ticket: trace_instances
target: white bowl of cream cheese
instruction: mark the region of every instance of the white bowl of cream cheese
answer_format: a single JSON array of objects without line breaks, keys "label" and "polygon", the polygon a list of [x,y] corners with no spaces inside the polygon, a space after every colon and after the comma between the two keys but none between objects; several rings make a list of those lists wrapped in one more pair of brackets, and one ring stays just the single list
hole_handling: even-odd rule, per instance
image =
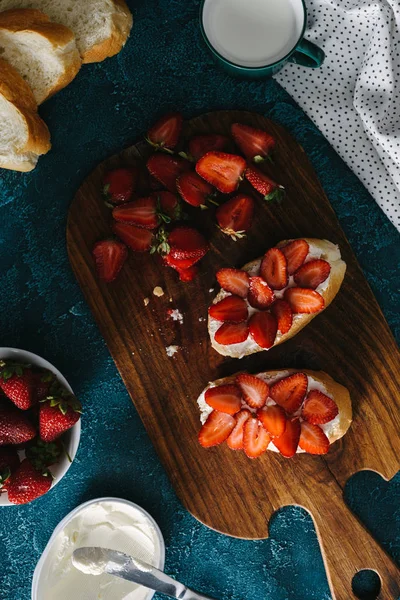
[{"label": "white bowl of cream cheese", "polygon": [[165,558],[165,546],[162,534],[154,519],[143,509],[134,503],[118,498],[107,497],[89,501],[79,506],[66,516],[55,529],[35,569],[32,584],[32,600],[69,600],[73,599],[88,600],[149,600],[155,595],[153,591],[130,582],[105,574],[96,577],[78,570],[72,564],[72,553],[76,548],[88,546],[95,546],[113,549],[139,558],[163,571]]}]

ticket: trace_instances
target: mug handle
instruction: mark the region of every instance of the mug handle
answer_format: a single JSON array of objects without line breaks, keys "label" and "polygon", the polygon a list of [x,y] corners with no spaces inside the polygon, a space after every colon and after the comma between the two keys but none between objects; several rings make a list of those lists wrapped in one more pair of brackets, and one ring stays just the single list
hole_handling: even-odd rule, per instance
[{"label": "mug handle", "polygon": [[320,67],[323,63],[325,59],[325,55],[324,51],[315,44],[303,38],[298,45],[295,51],[289,59],[289,62],[303,66],[311,68],[316,68]]}]

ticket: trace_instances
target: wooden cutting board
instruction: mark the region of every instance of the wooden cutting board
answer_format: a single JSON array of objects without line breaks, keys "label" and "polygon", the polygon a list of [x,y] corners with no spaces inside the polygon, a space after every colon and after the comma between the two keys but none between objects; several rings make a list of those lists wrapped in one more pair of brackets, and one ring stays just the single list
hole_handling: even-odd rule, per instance
[{"label": "wooden cutting board", "polygon": [[[311,165],[302,148],[284,128],[261,116],[247,112],[223,111],[204,115],[184,124],[184,139],[196,134],[215,132],[228,135],[232,123],[237,121],[269,130],[277,140],[276,163],[262,167],[286,188],[286,199],[280,204],[267,205],[258,196],[255,222],[247,238],[235,243],[217,229],[212,211],[193,210],[194,222],[211,242],[211,250],[201,263],[201,275],[195,282],[182,284],[172,270],[164,268],[154,256],[132,253],[117,281],[107,286],[97,279],[90,254],[95,241],[110,235],[110,212],[103,203],[101,192],[103,173],[112,167],[142,163],[150,153],[149,145],[142,142],[106,160],[91,173],[80,188],[70,208],[67,232],[68,249],[72,267],[140,416],[181,501],[194,516],[209,527],[232,536],[253,539],[268,537],[268,523],[274,511],[285,505],[296,504],[305,507],[313,517],[322,547],[333,597],[339,600],[352,599],[351,580],[358,570],[368,568],[378,570],[382,579],[381,599],[396,600],[400,591],[398,569],[347,508],[343,500],[343,489],[349,476],[362,469],[373,469],[389,479],[400,469],[399,353],[393,337]],[[245,369],[255,372],[286,367],[323,369],[350,389],[354,410],[354,423],[345,438],[334,445],[326,458],[300,455],[289,461],[269,451],[254,462],[224,446],[206,450],[198,445],[199,415],[195,400],[208,381]],[[243,265],[283,239],[303,236],[325,238],[339,244],[348,269],[342,289],[331,306],[292,340],[273,349],[241,360],[225,359],[211,348],[206,328],[207,308],[216,292],[215,272],[222,267]],[[182,325],[167,317],[168,308],[178,308],[184,317]],[[166,346],[179,345],[179,351],[172,357],[167,357]],[[164,288],[164,297],[155,297],[152,292],[156,285]],[[243,190],[253,193],[244,183]],[[144,298],[151,299],[145,307]]]}]

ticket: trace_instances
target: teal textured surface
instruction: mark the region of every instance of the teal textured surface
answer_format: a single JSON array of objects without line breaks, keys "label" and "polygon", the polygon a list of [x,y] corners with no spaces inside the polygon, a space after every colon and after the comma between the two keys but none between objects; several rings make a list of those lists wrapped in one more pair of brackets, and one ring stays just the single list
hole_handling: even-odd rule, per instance
[{"label": "teal textured surface", "polygon": [[[202,41],[198,25],[199,1],[151,0],[129,3],[135,14],[133,32],[123,52],[104,63],[84,66],[75,81],[40,109],[52,133],[53,149],[31,174],[0,172],[0,323],[1,345],[24,348],[42,355],[62,371],[84,404],[82,439],[78,455],[67,475],[53,491],[28,506],[0,510],[0,600],[29,600],[32,572],[55,526],[77,504],[100,495],[122,496],[143,506],[158,521],[166,540],[166,572],[220,600],[329,600],[330,594],[311,517],[299,507],[285,507],[270,522],[270,540],[250,542],[223,537],[198,523],[182,508],[170,485],[112,361],[72,273],[66,252],[65,231],[68,206],[83,179],[99,161],[136,141],[157,117],[170,109],[181,109],[187,119],[210,110],[235,108],[253,110],[266,115],[287,127],[303,146],[311,160],[394,333],[400,338],[399,290],[400,284],[400,246],[398,233],[354,175],[346,167],[312,123],[274,80],[248,82],[231,78],[217,68]],[[376,473],[362,472],[351,478],[345,493],[352,508],[400,563],[400,475],[387,484]]]}]

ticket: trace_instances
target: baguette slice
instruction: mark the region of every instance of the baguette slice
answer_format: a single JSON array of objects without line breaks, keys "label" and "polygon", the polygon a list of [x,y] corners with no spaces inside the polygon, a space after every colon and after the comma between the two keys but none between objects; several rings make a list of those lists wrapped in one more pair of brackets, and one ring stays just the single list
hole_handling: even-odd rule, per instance
[{"label": "baguette slice", "polygon": [[74,32],[78,49],[82,58],[83,63],[99,62],[118,53],[124,45],[129,35],[132,25],[132,15],[124,0],[0,0],[0,10],[4,11],[13,8],[33,8],[38,9],[47,14],[52,21],[63,24]]},{"label": "baguette slice", "polygon": [[[324,309],[328,307],[335,297],[339,290],[343,281],[346,270],[346,263],[341,259],[341,255],[338,246],[326,240],[310,238],[302,238],[309,244],[310,248],[311,258],[318,257],[330,263],[331,269],[329,277],[326,285],[319,286],[316,290],[323,298],[325,304]],[[245,344],[220,345],[215,340],[215,333],[221,324],[210,317],[208,319],[208,329],[212,346],[216,351],[222,355],[234,358],[241,358],[248,355],[265,350],[259,346],[249,337]],[[296,315],[291,328],[289,332],[283,335],[278,332],[275,342],[273,347],[286,341],[294,336],[322,311],[312,314],[304,314]],[[262,257],[246,264],[242,269],[243,270],[253,275],[257,275],[259,270]],[[229,294],[222,289],[213,301],[213,304],[217,303]],[[285,240],[276,245],[279,249],[294,240]]]},{"label": "baguette slice", "polygon": [[49,97],[70,83],[79,71],[81,64],[80,55],[76,46],[75,37],[72,31],[66,27],[50,21],[47,15],[38,10],[30,9],[12,9],[0,13],[0,50],[2,57],[10,63],[30,85],[34,94],[37,104],[41,104]]},{"label": "baguette slice", "polygon": [[[283,378],[299,372],[306,374],[309,382],[307,393],[312,389],[318,389],[334,400],[339,410],[338,414],[332,421],[321,426],[329,440],[330,445],[344,436],[348,430],[352,422],[352,407],[350,395],[347,388],[338,383],[326,373],[322,371],[303,370],[295,369],[266,371],[255,375],[261,378],[271,385]],[[197,401],[200,412],[200,420],[203,425],[212,409],[205,401],[204,396],[207,389],[216,386],[235,383],[238,373],[209,383],[200,395]],[[267,450],[278,451],[272,441]],[[304,453],[298,446],[297,453]]]},{"label": "baguette slice", "polygon": [[36,165],[39,155],[47,153],[51,146],[50,141],[50,135],[47,127],[37,113],[37,105],[30,86],[9,63],[0,58],[0,168],[11,169],[24,172],[32,170]]}]

